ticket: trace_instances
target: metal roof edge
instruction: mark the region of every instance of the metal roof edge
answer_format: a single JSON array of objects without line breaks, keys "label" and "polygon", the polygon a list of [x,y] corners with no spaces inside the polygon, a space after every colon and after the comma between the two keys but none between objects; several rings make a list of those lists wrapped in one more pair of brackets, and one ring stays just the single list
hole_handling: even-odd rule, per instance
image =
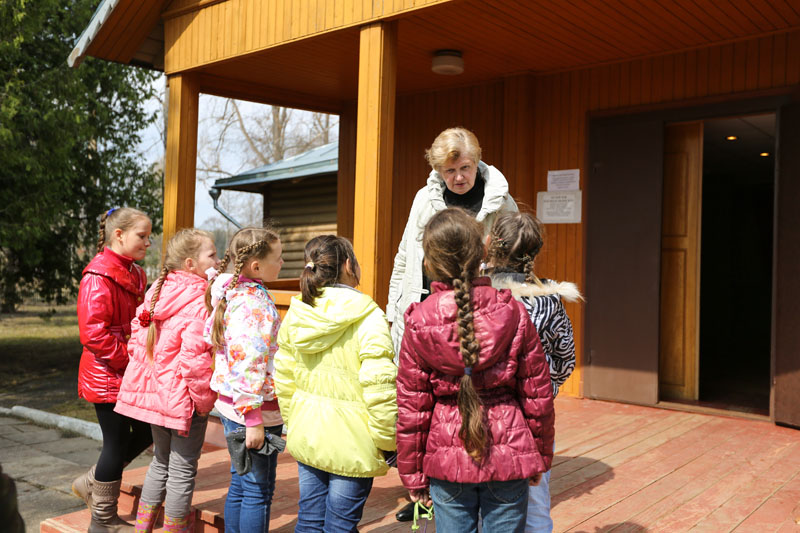
[{"label": "metal roof edge", "polygon": [[261,183],[268,183],[293,179],[334,174],[338,172],[338,162],[334,164],[328,164],[322,167],[306,168],[299,172],[289,172],[283,171],[272,174],[267,173],[250,175],[241,175],[228,178],[221,178],[215,181],[213,186],[222,189],[227,189],[236,186],[249,185]]},{"label": "metal roof edge", "polygon": [[73,49],[67,58],[67,62],[70,67],[75,68],[79,66],[86,54],[87,49],[101,28],[118,4],[120,0],[103,0],[94,13],[88,25],[81,35]]}]

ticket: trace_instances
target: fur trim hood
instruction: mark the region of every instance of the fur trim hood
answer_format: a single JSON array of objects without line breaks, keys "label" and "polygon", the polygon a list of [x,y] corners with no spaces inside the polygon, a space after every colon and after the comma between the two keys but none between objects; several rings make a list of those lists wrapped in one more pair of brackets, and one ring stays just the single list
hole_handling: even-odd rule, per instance
[{"label": "fur trim hood", "polygon": [[546,296],[555,294],[559,296],[564,300],[568,302],[584,301],[584,298],[580,292],[576,284],[569,282],[559,282],[547,279],[541,279],[542,286],[524,282],[524,274],[516,273],[498,273],[490,276],[492,282],[492,286],[497,289],[510,289],[514,298]]}]

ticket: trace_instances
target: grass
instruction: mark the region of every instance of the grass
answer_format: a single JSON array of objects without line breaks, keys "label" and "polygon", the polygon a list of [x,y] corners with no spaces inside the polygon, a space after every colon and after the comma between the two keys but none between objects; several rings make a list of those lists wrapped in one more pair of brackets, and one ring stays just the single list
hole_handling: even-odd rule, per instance
[{"label": "grass", "polygon": [[0,406],[9,407],[20,405],[90,421],[96,421],[94,406],[77,396],[77,379],[81,350],[75,305],[54,307],[40,304],[22,305],[17,312],[10,314],[0,314]]}]

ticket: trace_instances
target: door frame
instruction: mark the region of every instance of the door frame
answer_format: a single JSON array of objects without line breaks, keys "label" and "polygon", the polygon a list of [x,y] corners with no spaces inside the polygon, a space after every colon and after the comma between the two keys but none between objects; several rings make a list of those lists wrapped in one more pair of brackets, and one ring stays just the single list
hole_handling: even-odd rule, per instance
[{"label": "door frame", "polygon": [[[586,166],[591,170],[593,159],[592,132],[610,123],[621,124],[628,123],[633,124],[660,121],[664,126],[668,123],[699,121],[747,114],[774,113],[779,117],[781,107],[799,99],[796,88],[788,88],[784,90],[773,90],[737,96],[723,101],[716,97],[707,99],[628,109],[593,112],[587,112],[587,125]],[[776,155],[774,204],[776,208],[773,214],[773,231],[772,328],[770,355],[770,420],[779,423],[786,423],[775,416],[776,346],[793,345],[792,340],[784,343],[782,337],[792,337],[791,331],[777,331],[776,324],[787,319],[779,315],[778,296],[779,273],[778,268],[778,231],[788,229],[777,226],[781,215],[779,211],[780,172],[781,139],[776,128]],[[600,256],[603,252],[595,250],[592,241],[592,232],[588,227],[591,223],[589,204],[592,200],[592,177],[589,171],[587,187],[587,211],[584,249],[586,253],[584,264],[584,278],[586,282],[587,307],[583,351],[586,356],[585,391],[587,397],[592,397],[592,346],[597,337],[598,326],[593,333],[591,306],[598,307],[607,315],[607,308],[613,308],[613,302],[592,300],[592,285],[593,279],[590,271],[594,255]],[[661,159],[653,166],[651,174],[659,177],[659,182],[663,182],[663,165]],[[609,400],[656,405],[659,391],[655,390],[656,402],[627,400],[605,396]],[[631,324],[621,324],[620,333],[624,334]],[[787,424],[800,426],[800,419]],[[800,288],[796,297],[800,302]],[[660,300],[654,304],[660,308]],[[654,363],[657,372],[658,359]],[[796,235],[800,239],[800,228]],[[657,373],[654,380],[658,382]]]}]

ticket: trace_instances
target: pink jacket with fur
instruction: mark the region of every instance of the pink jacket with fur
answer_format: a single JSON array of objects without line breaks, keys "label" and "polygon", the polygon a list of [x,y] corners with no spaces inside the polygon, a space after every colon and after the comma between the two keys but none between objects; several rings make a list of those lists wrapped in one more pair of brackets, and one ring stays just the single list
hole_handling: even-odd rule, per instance
[{"label": "pink jacket with fur", "polygon": [[146,354],[147,328],[140,324],[139,316],[144,309],[149,309],[155,285],[149,290],[132,323],[132,336],[127,348],[131,358],[122,381],[115,411],[141,421],[180,431],[189,431],[193,412],[207,413],[212,409],[217,395],[209,387],[212,371],[212,348],[203,338],[203,327],[208,315],[204,305],[204,298],[207,281],[194,274],[181,270],[170,272],[163,284],[153,317],[158,333],[151,362]]}]

